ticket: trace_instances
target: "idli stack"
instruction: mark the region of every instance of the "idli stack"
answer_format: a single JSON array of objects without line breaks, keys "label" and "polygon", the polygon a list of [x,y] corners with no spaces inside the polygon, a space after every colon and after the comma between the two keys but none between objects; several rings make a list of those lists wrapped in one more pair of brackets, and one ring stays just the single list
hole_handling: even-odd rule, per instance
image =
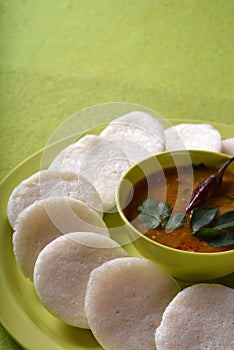
[{"label": "idli stack", "polygon": [[49,169],[55,169],[62,172],[65,171],[72,170],[86,178],[94,186],[101,198],[103,205],[104,211],[110,210],[115,204],[115,195],[118,184],[121,177],[130,166],[130,164],[124,152],[114,143],[95,135],[86,135],[70,146],[59,154],[51,164]]},{"label": "idli stack", "polygon": [[66,233],[81,231],[86,231],[99,233],[109,237],[109,232],[104,221],[99,214],[82,201],[77,200],[67,197],[51,197],[46,199],[37,201],[22,211],[18,218],[13,235],[13,247],[17,263],[26,277],[33,279],[33,272],[36,259],[41,250],[49,243],[56,238]]},{"label": "idli stack", "polygon": [[43,249],[39,255],[36,262],[34,272],[34,282],[36,291],[40,299],[50,312],[64,322],[70,325],[82,328],[89,328],[84,309],[84,302],[87,283],[89,279],[90,272],[99,265],[111,259],[129,256],[125,250],[110,238],[91,232],[76,232],[61,236],[54,240]]},{"label": "idli stack", "polygon": [[100,213],[102,213],[102,203],[100,197],[92,184],[85,178],[73,172],[62,172],[50,170],[41,170],[21,182],[13,191],[9,199],[7,211],[9,221],[12,227],[14,228],[17,218],[22,211],[37,200],[50,197],[69,197],[80,200],[88,204],[92,208],[96,210]]},{"label": "idli stack", "polygon": [[62,172],[67,171],[73,171],[85,177],[89,182],[93,184],[102,200],[105,213],[115,206],[115,195],[118,184],[121,177],[132,164],[151,155],[164,151],[165,147],[164,129],[158,121],[147,113],[139,111],[134,111],[111,121],[99,136],[90,134],[81,137],[78,141],[62,150],[50,165],[50,169]]}]

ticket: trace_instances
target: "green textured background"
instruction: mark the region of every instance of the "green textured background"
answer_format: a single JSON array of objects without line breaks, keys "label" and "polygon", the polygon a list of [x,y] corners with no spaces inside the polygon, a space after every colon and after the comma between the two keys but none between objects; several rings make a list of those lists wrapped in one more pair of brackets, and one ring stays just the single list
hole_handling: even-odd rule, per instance
[{"label": "green textured background", "polygon": [[[45,145],[53,130],[64,120],[75,112],[92,105],[114,101],[123,101],[141,104],[156,110],[166,117],[216,121],[234,125],[234,85],[233,81],[234,63],[234,0],[81,0],[0,0],[0,7],[0,180],[21,161]],[[20,349],[1,327],[0,332],[0,349]]]}]

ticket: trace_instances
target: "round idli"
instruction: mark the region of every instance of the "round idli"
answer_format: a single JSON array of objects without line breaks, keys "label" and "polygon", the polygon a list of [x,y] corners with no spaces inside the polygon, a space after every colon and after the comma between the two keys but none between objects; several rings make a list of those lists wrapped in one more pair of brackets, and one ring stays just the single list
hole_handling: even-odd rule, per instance
[{"label": "round idli", "polygon": [[89,232],[78,232],[64,235],[59,237],[46,246],[40,253],[36,261],[34,272],[34,285],[39,298],[49,311],[64,322],[70,325],[82,328],[90,328],[84,310],[84,303],[86,288],[90,273],[95,268],[101,264],[111,259],[128,256],[127,252],[113,240],[104,236]]},{"label": "round idli", "polygon": [[166,146],[166,151],[187,149],[192,150],[204,150],[217,152],[221,152],[221,136],[218,130],[213,127],[212,125],[208,124],[200,124],[184,123],[176,125],[165,130]]},{"label": "round idli", "polygon": [[94,186],[99,194],[102,201],[103,208],[104,212],[107,212],[114,208],[116,203],[115,201],[117,188],[120,180],[124,173],[129,169],[130,165],[128,160],[125,155],[118,151],[116,153],[114,148],[110,148],[110,143],[105,143],[107,144],[103,144],[91,151],[89,155],[83,164],[81,170],[81,174],[91,182]]},{"label": "round idli", "polygon": [[95,135],[86,135],[70,146],[57,157],[50,167],[52,169],[56,168],[57,170],[64,171],[72,170],[86,178],[96,189],[102,201],[104,211],[106,212],[115,206],[115,200],[116,190],[120,179],[125,171],[129,169],[130,164],[124,152],[114,143]]},{"label": "round idli", "polygon": [[[52,161],[49,166],[49,169],[52,170],[61,172],[62,167],[63,165],[63,161],[65,161],[66,157],[66,153],[68,158],[73,146],[73,144],[70,144],[60,151]],[[75,168],[71,166],[67,166],[67,171],[73,171],[74,169]],[[67,164],[69,165],[69,163]]]},{"label": "round idli", "polygon": [[155,340],[157,350],[198,350],[202,349],[211,350],[234,350],[234,336],[234,290],[228,287],[221,285],[204,283],[191,286],[185,289],[178,294],[167,307],[163,315],[161,324],[156,331]]},{"label": "round idli", "polygon": [[234,137],[232,138],[227,138],[229,139],[222,140],[222,153],[223,153],[233,156],[234,154]]},{"label": "round idli", "polygon": [[98,213],[92,209],[85,203],[68,197],[51,197],[46,199],[37,201],[28,207],[19,215],[13,235],[13,247],[17,263],[26,277],[33,279],[33,272],[36,259],[41,250],[49,243],[57,237],[67,233],[79,231],[86,231],[99,233],[109,237],[109,233],[105,223]]},{"label": "round idli", "polygon": [[17,186],[16,186],[11,195],[8,202],[7,213],[10,224],[14,228],[17,218],[22,211],[37,200],[53,196],[69,197],[81,200],[100,213],[102,213],[102,203],[99,195],[93,185],[86,179],[80,175],[79,176],[73,172],[62,172],[50,170],[41,170],[23,181]]},{"label": "round idli", "polygon": [[112,350],[130,350],[155,349],[155,329],[160,323],[164,309],[179,291],[179,287],[171,276],[158,266],[145,258],[128,257],[126,258],[117,258],[107,262],[96,268],[91,273],[87,288],[85,300],[85,310],[87,319],[90,327],[94,335],[98,341],[105,349]]},{"label": "round idli", "polygon": [[125,153],[132,164],[138,162],[143,159],[153,154],[156,154],[165,150],[165,143],[164,130],[161,124],[154,118],[150,115],[144,112],[140,111],[134,111],[115,119],[111,121],[107,127],[101,132],[100,136],[104,138],[115,142]]},{"label": "round idli", "polygon": [[90,150],[94,148],[100,143],[99,136],[91,134],[87,134],[79,139],[78,141],[68,146],[59,153],[52,162],[49,167],[49,169],[60,171],[70,171],[74,172],[79,173],[80,168],[85,157],[89,154]]}]

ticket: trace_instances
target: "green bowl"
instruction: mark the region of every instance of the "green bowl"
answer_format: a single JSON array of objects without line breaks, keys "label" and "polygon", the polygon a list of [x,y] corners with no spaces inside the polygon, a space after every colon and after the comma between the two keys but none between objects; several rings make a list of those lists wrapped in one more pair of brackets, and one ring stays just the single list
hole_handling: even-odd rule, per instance
[{"label": "green bowl", "polygon": [[[185,165],[189,163],[198,164],[203,163],[208,166],[219,168],[230,158],[230,156],[218,153],[193,150],[195,151],[178,151],[162,153],[148,158],[135,165],[128,170],[123,177],[120,182],[117,193],[117,208],[123,224],[126,229],[127,234],[130,241],[141,255],[159,264],[173,276],[180,279],[188,281],[197,282],[221,277],[230,274],[234,272],[234,250],[222,252],[206,253],[201,253],[181,250],[169,247],[156,242],[147,237],[137,230],[127,219],[123,211],[130,192],[135,184],[144,177],[162,168],[170,167],[175,165]],[[230,163],[228,170],[234,173],[234,163]]]}]

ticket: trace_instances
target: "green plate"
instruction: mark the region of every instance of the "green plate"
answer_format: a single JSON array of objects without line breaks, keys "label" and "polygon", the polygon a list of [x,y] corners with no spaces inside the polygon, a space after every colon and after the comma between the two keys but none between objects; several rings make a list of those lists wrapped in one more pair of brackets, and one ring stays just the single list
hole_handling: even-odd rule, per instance
[{"label": "green plate", "polygon": [[[47,349],[54,350],[73,350],[102,349],[89,330],[84,330],[65,325],[50,314],[43,306],[37,298],[34,288],[33,283],[24,278],[23,274],[18,269],[14,256],[12,246],[12,230],[7,219],[6,211],[8,199],[12,191],[17,184],[40,169],[41,158],[43,153],[43,150],[31,156],[21,164],[6,177],[0,184],[0,201],[1,205],[0,218],[0,284],[1,288],[0,297],[0,318],[3,325],[22,347],[26,349],[35,350]],[[234,133],[234,126],[212,123],[220,132],[223,138],[233,137]],[[234,288],[234,274],[216,281]],[[108,224],[115,225],[113,221],[118,219],[116,214],[106,218]],[[127,248],[130,255],[139,256],[135,249],[130,244]],[[189,285],[186,282],[178,281],[182,287]],[[173,124],[179,123],[185,120],[171,120]]]}]

